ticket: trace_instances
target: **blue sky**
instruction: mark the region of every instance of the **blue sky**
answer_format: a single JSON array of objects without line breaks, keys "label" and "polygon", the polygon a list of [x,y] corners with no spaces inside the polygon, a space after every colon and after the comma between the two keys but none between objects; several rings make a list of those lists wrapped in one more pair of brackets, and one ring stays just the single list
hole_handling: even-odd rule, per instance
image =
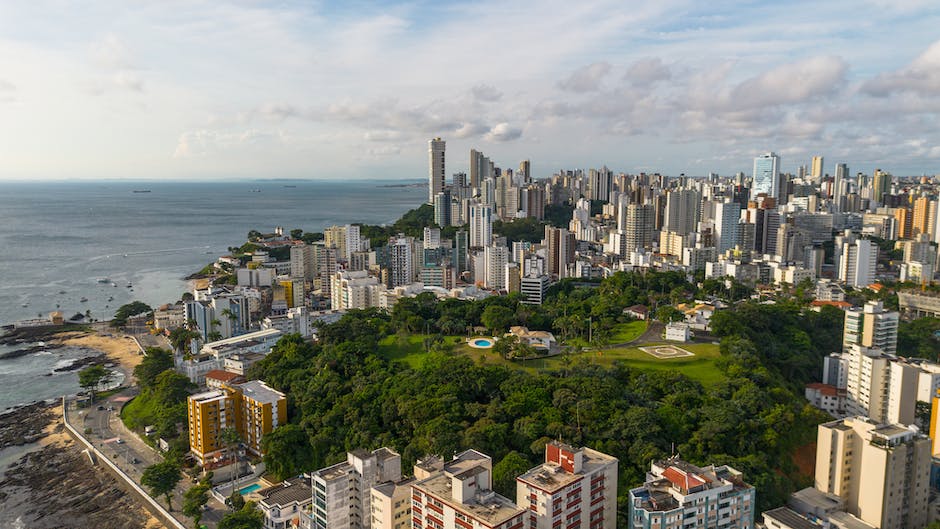
[{"label": "blue sky", "polygon": [[940,3],[928,1],[753,2],[664,0],[657,2],[592,1],[528,2],[133,2],[103,0],[82,6],[60,1],[0,2],[0,179],[125,178],[207,179],[284,177],[297,178],[419,178],[426,175],[428,137],[440,136],[448,141],[448,173],[466,169],[469,148],[479,148],[505,168],[531,158],[534,176],[548,176],[557,169],[606,165],[617,171],[699,174],[749,172],[753,156],[771,149],[781,154],[783,169],[793,171],[815,154],[824,155],[829,172],[835,162],[847,162],[852,172],[883,168],[900,175],[940,173]]}]

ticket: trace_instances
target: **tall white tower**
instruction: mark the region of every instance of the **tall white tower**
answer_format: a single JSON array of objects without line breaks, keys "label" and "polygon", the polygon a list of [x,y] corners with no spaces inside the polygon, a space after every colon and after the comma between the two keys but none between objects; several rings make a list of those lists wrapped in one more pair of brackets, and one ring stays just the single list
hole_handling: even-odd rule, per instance
[{"label": "tall white tower", "polygon": [[428,203],[433,204],[435,195],[443,191],[445,184],[445,141],[438,137],[428,141],[429,167],[429,196]]}]

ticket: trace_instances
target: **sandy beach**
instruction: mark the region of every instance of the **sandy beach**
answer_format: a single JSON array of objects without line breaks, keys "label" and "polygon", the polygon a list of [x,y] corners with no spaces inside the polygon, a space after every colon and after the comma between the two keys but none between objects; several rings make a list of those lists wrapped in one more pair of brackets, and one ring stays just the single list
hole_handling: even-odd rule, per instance
[{"label": "sandy beach", "polygon": [[132,373],[134,368],[141,362],[143,356],[133,338],[116,333],[103,333],[94,331],[89,333],[85,332],[67,332],[58,334],[52,341],[70,346],[74,346],[97,350],[103,352],[109,360],[122,366],[128,373]]}]

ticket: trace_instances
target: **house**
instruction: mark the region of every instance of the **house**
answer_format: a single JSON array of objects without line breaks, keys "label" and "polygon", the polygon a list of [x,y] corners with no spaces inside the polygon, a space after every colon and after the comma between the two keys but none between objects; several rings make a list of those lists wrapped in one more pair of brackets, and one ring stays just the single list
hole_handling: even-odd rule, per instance
[{"label": "house", "polygon": [[311,492],[311,479],[306,475],[286,480],[279,484],[261,490],[256,493],[261,499],[256,503],[264,515],[264,529],[288,529],[299,526],[309,510],[313,500]]},{"label": "house", "polygon": [[624,315],[630,316],[638,320],[644,320],[642,321],[648,320],[649,308],[642,304],[638,304],[624,309],[623,312]]},{"label": "house", "polygon": [[549,352],[556,341],[554,336],[551,332],[545,331],[531,331],[522,326],[513,326],[507,334],[518,337],[521,343],[525,343],[537,349],[542,349]]},{"label": "house", "polygon": [[688,342],[691,338],[690,326],[688,324],[679,322],[672,322],[667,324],[665,328],[664,339],[668,341]]},{"label": "house", "polygon": [[206,386],[211,389],[221,389],[226,386],[235,385],[245,382],[244,377],[237,373],[215,369],[206,373],[205,378]]}]

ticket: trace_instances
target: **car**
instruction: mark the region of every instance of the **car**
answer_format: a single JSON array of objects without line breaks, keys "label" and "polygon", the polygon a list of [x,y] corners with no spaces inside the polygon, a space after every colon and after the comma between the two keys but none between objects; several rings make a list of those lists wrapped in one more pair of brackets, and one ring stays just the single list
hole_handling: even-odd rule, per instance
[{"label": "car", "polygon": [[133,458],[131,458],[131,463],[134,464],[138,464],[140,461],[135,457]]},{"label": "car", "polygon": [[122,439],[117,439],[116,442],[118,444],[123,444],[126,442]]},{"label": "car", "polygon": [[97,409],[98,411],[102,411],[104,410],[104,406],[99,405],[98,407],[97,405]]}]

